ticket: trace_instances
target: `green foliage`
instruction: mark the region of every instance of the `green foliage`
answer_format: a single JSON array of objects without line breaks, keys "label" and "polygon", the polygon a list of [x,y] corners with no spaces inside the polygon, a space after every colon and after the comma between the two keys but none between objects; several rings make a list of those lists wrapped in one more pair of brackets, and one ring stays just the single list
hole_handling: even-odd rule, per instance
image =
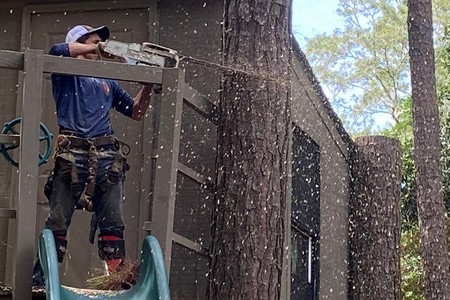
[{"label": "green foliage", "polygon": [[408,300],[423,300],[422,285],[422,276],[421,261],[419,245],[419,237],[418,226],[415,225],[405,230],[403,230],[401,238],[401,275],[402,273],[401,290],[403,299]]},{"label": "green foliage", "polygon": [[406,6],[402,1],[392,0],[341,0],[338,12],[345,22],[345,29],[337,30],[331,35],[321,35],[309,40],[305,51],[319,79],[333,94],[331,100],[340,115],[347,115],[352,116],[345,120],[347,127],[355,131],[367,129],[373,132],[374,116],[384,115],[395,121],[398,116],[398,103],[409,94],[409,70],[408,63],[406,18],[407,14]]},{"label": "green foliage", "polygon": [[[387,129],[381,130],[381,134],[399,139],[403,148],[402,197],[402,218],[404,226],[417,223],[417,207],[416,203],[413,152],[412,118],[409,79],[408,37],[406,25],[407,12],[406,1],[398,0],[341,0],[338,13],[345,21],[345,28],[336,31],[330,35],[320,35],[308,41],[306,52],[320,81],[333,95],[331,101],[341,116],[346,128],[350,128],[352,132],[365,135],[376,132],[380,133],[380,129],[374,126],[375,118],[379,118],[380,114],[389,115],[394,122]],[[444,25],[450,23],[450,0],[437,0],[433,2],[434,10],[438,99],[441,116],[441,134],[443,149],[442,160],[445,197],[448,209],[450,205],[450,41],[448,32]]]},{"label": "green foliage", "polygon": [[[345,27],[329,35],[320,35],[309,40],[306,47],[305,52],[317,77],[326,90],[332,94],[330,100],[348,130],[353,133],[380,133],[400,140],[402,148],[402,180],[401,184],[402,198],[401,212],[402,216],[401,259],[402,281],[401,286],[403,299],[413,300],[423,299],[421,261],[419,247],[415,175],[413,155],[413,136],[410,88],[407,22],[407,9],[405,0],[340,0],[339,14],[345,22]],[[450,212],[450,30],[445,29],[450,23],[450,0],[433,0],[433,14],[435,38],[437,91],[441,118],[442,163],[444,196],[448,212]],[[382,130],[373,125],[384,115],[393,122]],[[450,229],[450,221],[446,227]]]},{"label": "green foliage", "polygon": [[[304,50],[321,84],[331,93],[330,100],[349,131],[353,133],[358,132],[375,133],[398,122],[401,111],[401,104],[404,98],[410,96],[410,89],[407,20],[407,11],[406,0],[340,0],[338,13],[345,23],[345,27],[334,31],[332,35],[322,34],[310,39]],[[450,0],[433,0],[436,45],[439,47],[444,31],[444,25],[450,23]],[[379,121],[384,120],[385,124]]]},{"label": "green foliage", "polygon": [[[415,224],[402,231],[401,242],[401,292],[404,300],[420,300],[424,299],[422,290],[423,274],[421,264],[419,233],[418,225]],[[450,219],[446,219],[447,229],[447,234],[449,245],[450,243]]]}]

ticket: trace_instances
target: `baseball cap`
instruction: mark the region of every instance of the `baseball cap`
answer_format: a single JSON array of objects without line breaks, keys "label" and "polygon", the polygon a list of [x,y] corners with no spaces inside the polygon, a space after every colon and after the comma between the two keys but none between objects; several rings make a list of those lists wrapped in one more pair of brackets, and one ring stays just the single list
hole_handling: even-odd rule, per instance
[{"label": "baseball cap", "polygon": [[68,31],[67,36],[66,34],[65,42],[68,43],[76,42],[78,40],[82,37],[90,34],[97,33],[102,41],[104,41],[108,39],[110,35],[110,31],[108,27],[106,26],[102,26],[95,28],[85,25],[77,25]]}]

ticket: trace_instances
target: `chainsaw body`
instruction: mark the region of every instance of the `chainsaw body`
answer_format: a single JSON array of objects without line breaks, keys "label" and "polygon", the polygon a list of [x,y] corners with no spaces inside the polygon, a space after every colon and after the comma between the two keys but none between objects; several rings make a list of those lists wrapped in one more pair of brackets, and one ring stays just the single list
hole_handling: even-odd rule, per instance
[{"label": "chainsaw body", "polygon": [[142,64],[166,68],[177,68],[180,60],[179,56],[175,50],[151,43],[147,42],[143,43],[142,45],[137,43],[127,43],[114,40],[108,40],[101,49],[114,57],[122,58],[126,63],[133,64]]}]

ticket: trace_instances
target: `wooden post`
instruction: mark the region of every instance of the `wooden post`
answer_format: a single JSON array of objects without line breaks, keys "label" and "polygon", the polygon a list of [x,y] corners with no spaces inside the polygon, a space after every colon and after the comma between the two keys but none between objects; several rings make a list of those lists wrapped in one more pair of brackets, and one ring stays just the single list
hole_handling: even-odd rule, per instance
[{"label": "wooden post", "polygon": [[43,50],[28,50],[25,51],[24,59],[23,84],[23,98],[21,126],[19,168],[19,187],[18,198],[15,204],[16,214],[16,252],[14,266],[14,286],[13,299],[32,299],[32,294],[31,288],[32,284],[32,270],[33,260],[36,254],[35,243],[35,229],[36,225],[38,174],[38,167],[40,120],[42,89],[43,67]]},{"label": "wooden post", "polygon": [[169,275],[170,273],[170,264],[172,248],[175,205],[177,182],[179,148],[181,129],[181,121],[183,101],[182,93],[182,89],[184,85],[184,72],[178,69],[165,69],[163,75],[162,94],[160,107],[159,128],[157,135],[156,148],[156,156],[153,203],[152,206],[151,233],[157,237],[161,245],[165,258],[166,268]]},{"label": "wooden post", "polygon": [[381,136],[356,138],[356,147],[352,154],[353,194],[350,201],[350,243],[349,247],[350,273],[351,280],[349,294],[349,299],[377,299],[396,300],[400,299],[400,191],[401,169],[400,143],[396,140]]}]

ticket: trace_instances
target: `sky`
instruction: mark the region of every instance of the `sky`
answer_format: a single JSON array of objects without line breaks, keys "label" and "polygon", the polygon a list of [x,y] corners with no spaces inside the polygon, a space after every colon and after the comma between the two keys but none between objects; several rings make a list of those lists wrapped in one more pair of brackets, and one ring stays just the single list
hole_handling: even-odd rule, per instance
[{"label": "sky", "polygon": [[[342,24],[342,22],[336,12],[338,6],[339,0],[293,0],[292,7],[292,27],[293,33],[300,45],[301,49],[305,49],[307,39],[319,34],[327,33],[331,33]],[[331,92],[326,87],[322,86],[326,95],[330,96]]]},{"label": "sky", "polygon": [[335,13],[338,6],[339,0],[293,0],[292,9],[293,10],[292,21],[293,32],[301,47],[304,48],[306,38],[309,38],[315,35],[325,33],[331,33],[336,28],[340,26],[341,22],[339,16]]}]

